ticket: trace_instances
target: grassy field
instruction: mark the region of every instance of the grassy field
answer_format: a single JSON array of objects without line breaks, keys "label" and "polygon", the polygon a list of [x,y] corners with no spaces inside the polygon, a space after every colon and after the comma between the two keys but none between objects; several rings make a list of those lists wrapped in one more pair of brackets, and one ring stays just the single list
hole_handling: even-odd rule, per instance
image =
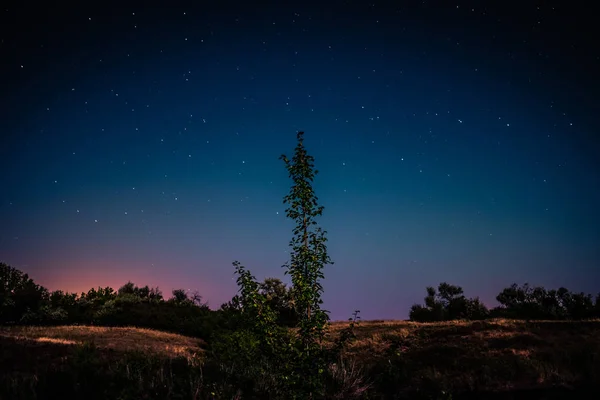
[{"label": "grassy field", "polygon": [[82,345],[93,341],[98,349],[118,352],[147,352],[160,356],[170,358],[182,357],[191,358],[200,354],[204,343],[201,339],[190,338],[185,336],[155,330],[130,327],[67,326],[49,327],[37,327],[33,326],[23,327],[18,326],[0,328],[0,336],[6,339],[11,339],[21,346],[36,346],[36,344],[61,345]]},{"label": "grassy field", "polygon": [[[499,392],[562,387],[569,388],[600,382],[600,320],[571,322],[565,321],[536,321],[491,320],[476,322],[449,322],[428,324],[393,321],[365,321],[356,329],[357,341],[350,346],[349,353],[376,381],[378,374],[397,378],[399,391],[428,387],[434,387],[454,393],[469,392]],[[344,327],[345,323],[333,323],[333,332]],[[379,382],[386,387],[389,383]]]},{"label": "grassy field", "polygon": [[[573,322],[491,320],[478,322],[416,323],[397,321],[363,321],[356,329],[357,340],[350,345],[345,360],[347,379],[361,373],[372,388],[371,398],[411,398],[415,393],[428,394],[452,393],[454,399],[476,393],[522,393],[527,389],[548,395],[530,395],[526,398],[574,398],[567,395],[560,397],[558,388],[590,387],[600,382],[600,320]],[[74,326],[55,327],[0,327],[0,360],[3,372],[0,381],[0,398],[55,398],[72,395],[72,386],[79,387],[77,392],[90,398],[102,398],[118,386],[131,386],[131,399],[144,392],[147,398],[206,398],[200,393],[210,393],[213,389],[203,385],[201,363],[204,344],[201,340],[147,329]],[[333,322],[331,337],[347,326],[347,322]]]},{"label": "grassy field", "polygon": [[211,390],[203,386],[199,363],[203,344],[201,340],[175,334],[146,329],[79,326],[61,326],[57,327],[0,327],[0,399],[62,399],[83,397],[87,400],[112,398],[127,399],[142,399],[206,398],[198,396],[201,391]]}]

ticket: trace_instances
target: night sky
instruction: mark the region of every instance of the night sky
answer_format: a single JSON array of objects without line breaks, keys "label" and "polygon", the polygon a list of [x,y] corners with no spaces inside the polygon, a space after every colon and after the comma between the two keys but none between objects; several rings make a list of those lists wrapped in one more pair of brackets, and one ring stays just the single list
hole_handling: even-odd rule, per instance
[{"label": "night sky", "polygon": [[289,283],[281,266],[287,261],[294,222],[286,218],[283,199],[292,184],[280,154],[293,155],[297,130],[305,131],[305,145],[319,171],[313,186],[325,213],[318,221],[328,233],[328,251],[335,264],[325,268],[324,306],[334,319],[346,319],[357,308],[364,319],[406,318],[411,304],[422,301],[427,287],[447,280],[494,307],[496,293],[514,282],[598,293],[600,278],[600,103],[600,46],[591,38],[600,32],[591,12],[574,8],[577,2],[484,2],[325,1],[317,2],[196,1],[190,6],[153,7],[74,3],[65,8],[14,2],[0,11],[0,154],[2,161],[0,208],[0,260],[25,272],[46,288],[81,292],[97,286],[119,287],[129,280],[139,285],[159,286],[167,296],[175,288],[198,290],[214,309],[237,293],[232,261],[239,260],[260,280],[273,275]]}]

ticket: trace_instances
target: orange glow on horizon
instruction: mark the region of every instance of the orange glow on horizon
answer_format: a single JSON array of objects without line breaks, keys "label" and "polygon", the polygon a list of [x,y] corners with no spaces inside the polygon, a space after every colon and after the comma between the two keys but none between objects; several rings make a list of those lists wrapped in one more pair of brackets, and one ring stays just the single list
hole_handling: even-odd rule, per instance
[{"label": "orange glow on horizon", "polygon": [[[211,308],[217,308],[223,303],[230,300],[237,292],[234,286],[225,288],[221,285],[217,285],[205,279],[201,279],[196,283],[191,283],[190,279],[178,274],[174,276],[162,270],[148,271],[147,266],[110,267],[104,262],[93,263],[88,261],[85,268],[68,266],[63,266],[59,268],[46,268],[42,271],[31,273],[30,277],[37,283],[45,287],[50,291],[59,290],[79,295],[87,292],[91,289],[110,287],[116,291],[122,286],[129,281],[140,287],[146,286],[157,287],[162,291],[164,298],[171,298],[171,290],[180,288],[193,291],[197,290],[203,297],[203,301],[208,301]],[[74,265],[82,265],[80,262]]]}]

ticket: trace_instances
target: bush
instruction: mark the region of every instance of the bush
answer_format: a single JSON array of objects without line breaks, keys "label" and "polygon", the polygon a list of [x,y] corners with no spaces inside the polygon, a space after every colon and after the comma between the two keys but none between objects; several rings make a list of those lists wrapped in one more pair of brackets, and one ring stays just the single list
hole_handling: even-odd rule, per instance
[{"label": "bush", "polygon": [[465,304],[465,309],[463,319],[472,320],[483,320],[490,317],[490,312],[486,306],[480,301],[478,297],[472,299],[466,299]]},{"label": "bush", "polygon": [[40,308],[48,300],[49,294],[47,289],[37,284],[26,274],[4,263],[0,263],[0,323],[15,323],[20,321],[26,312],[37,312]]},{"label": "bush", "polygon": [[556,290],[547,290],[542,287],[533,287],[526,283],[520,287],[516,284],[502,290],[496,298],[500,305],[494,312],[495,315],[499,315],[507,318],[526,319],[570,319],[577,320],[600,317],[598,302],[597,298],[595,303],[592,295],[583,293],[573,293],[563,287]]},{"label": "bush", "polygon": [[44,305],[36,311],[31,310],[27,310],[21,318],[19,322],[26,325],[58,325],[66,323],[68,320],[68,314],[64,309],[60,308],[52,308],[48,305]]},{"label": "bush", "polygon": [[412,306],[409,313],[410,321],[425,322],[444,321],[448,320],[467,319],[484,319],[489,316],[489,312],[487,308],[478,298],[472,299],[466,298],[463,294],[463,288],[443,282],[438,286],[438,290],[432,287],[426,287],[427,295],[424,300],[426,304],[423,306],[416,304]]}]

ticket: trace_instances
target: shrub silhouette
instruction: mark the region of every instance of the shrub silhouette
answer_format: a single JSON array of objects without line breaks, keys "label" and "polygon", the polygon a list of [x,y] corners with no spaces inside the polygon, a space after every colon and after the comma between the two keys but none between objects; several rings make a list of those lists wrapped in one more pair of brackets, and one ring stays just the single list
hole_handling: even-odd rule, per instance
[{"label": "shrub silhouette", "polygon": [[571,319],[576,320],[600,317],[599,308],[599,300],[598,295],[594,301],[593,295],[582,293],[572,293],[567,288],[562,287],[557,290],[547,290],[542,287],[533,287],[526,283],[520,287],[516,284],[502,290],[496,298],[500,305],[495,311],[495,315],[511,318],[524,319]]},{"label": "shrub silhouette", "polygon": [[128,281],[116,291],[109,287],[93,288],[79,295],[58,290],[51,292],[36,283],[20,271],[3,263],[0,266],[0,324],[48,325],[75,324],[89,324],[109,326],[133,326],[158,329],[204,338],[210,338],[219,324],[216,312],[211,312],[198,292],[193,292],[190,298],[184,291],[184,301],[164,300],[159,288],[139,287]]},{"label": "shrub silhouette", "polygon": [[296,326],[299,320],[299,317],[295,305],[292,289],[287,287],[279,278],[268,277],[261,283],[259,283],[259,292],[264,295],[268,304],[275,312],[277,316],[277,323],[282,326]]},{"label": "shrub silhouette", "polygon": [[[143,300],[152,301],[158,301],[163,300],[162,292],[157,288],[151,288],[147,285],[143,287],[139,287],[130,281],[119,288],[116,295],[132,295],[138,297]],[[111,288],[105,288],[110,289],[109,296],[112,292]]]},{"label": "shrub silhouette", "polygon": [[0,265],[0,323],[18,323],[27,312],[30,315],[38,311],[48,299],[49,293],[47,289],[37,284],[25,273],[2,262]]},{"label": "shrub silhouette", "polygon": [[[279,278],[267,277],[264,281],[258,284],[258,290],[261,295],[265,296],[265,300],[271,309],[275,312],[277,324],[281,326],[292,327],[296,326],[299,320],[298,312],[296,311],[295,304],[293,297],[292,288],[288,288]],[[240,295],[236,294],[229,302],[223,303],[217,312],[222,326],[232,330],[239,325],[242,311],[242,304]]]},{"label": "shrub silhouette", "polygon": [[600,293],[594,298],[591,294],[579,293],[573,293],[563,287],[556,290],[547,290],[542,287],[533,287],[526,283],[520,287],[516,283],[504,289],[496,296],[499,306],[490,310],[477,298],[469,299],[464,296],[462,288],[445,283],[441,283],[437,290],[432,287],[426,287],[427,295],[424,300],[425,305],[414,304],[410,309],[409,316],[411,321],[425,322],[441,321],[459,319],[476,320],[490,318],[500,318],[534,320],[559,320],[563,319],[578,320],[594,318],[600,318]]},{"label": "shrub silhouette", "polygon": [[470,299],[465,297],[462,288],[444,282],[439,284],[437,291],[434,287],[426,287],[427,295],[424,300],[425,304],[424,306],[416,304],[412,306],[409,313],[409,317],[411,321],[424,322],[429,322],[462,319],[484,319],[488,317],[489,312],[485,305],[478,298]]},{"label": "shrub silhouette", "polygon": [[168,301],[170,301],[176,304],[181,304],[185,303],[189,301],[187,294],[184,289],[176,289],[172,291],[172,293],[173,297]]}]

